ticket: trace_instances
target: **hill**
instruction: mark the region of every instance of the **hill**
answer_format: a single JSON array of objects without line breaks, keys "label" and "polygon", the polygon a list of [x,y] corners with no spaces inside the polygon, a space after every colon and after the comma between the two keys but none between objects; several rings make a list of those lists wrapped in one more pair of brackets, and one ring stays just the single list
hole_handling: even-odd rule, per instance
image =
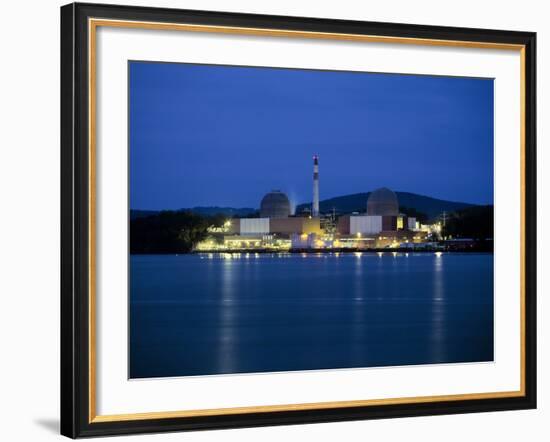
[{"label": "hill", "polygon": [[[430,220],[435,218],[445,211],[449,213],[469,207],[475,206],[473,204],[443,200],[407,192],[396,192],[400,207],[414,208],[417,211],[426,214]],[[366,208],[366,203],[370,192],[340,196],[320,201],[320,212],[328,212],[334,210],[339,214],[355,212],[365,212]],[[298,205],[295,211],[298,213],[303,210],[310,207],[312,203],[306,203]]]},{"label": "hill", "polygon": [[[434,219],[444,212],[450,213],[466,208],[475,206],[473,204],[443,200],[407,192],[396,192],[399,202],[399,206],[414,209],[418,212],[426,214],[429,219]],[[337,214],[342,214],[354,212],[364,212],[366,209],[366,203],[370,192],[364,192],[355,194],[345,195],[320,201],[320,212],[329,212],[334,209]],[[228,217],[247,217],[257,212],[257,209],[251,208],[241,208],[210,206],[199,206],[191,208],[183,208],[178,211],[188,211],[201,216],[209,216],[222,215]],[[130,210],[130,220],[158,214],[161,211],[145,210]],[[311,207],[311,203],[304,203],[296,206],[296,213],[299,213],[305,209]]]},{"label": "hill", "polygon": [[208,206],[199,206],[188,209],[181,209],[184,210],[188,210],[194,213],[199,215],[206,216],[223,215],[229,217],[244,217],[254,213],[257,209],[249,208],[236,208],[230,207]]},{"label": "hill", "polygon": [[[187,208],[189,209],[183,208],[176,211],[181,212],[191,212],[198,215],[205,216],[209,216],[222,215],[228,217],[245,217],[254,213],[256,210],[252,208],[235,208],[229,207],[207,206],[197,206],[199,207]],[[146,217],[159,214],[162,211],[146,210],[138,210],[132,209],[130,212],[130,220]]]},{"label": "hill", "polygon": [[155,215],[159,213],[161,211],[147,210],[137,210],[131,209],[130,212],[130,220],[132,220],[140,218],[144,218],[146,217]]}]

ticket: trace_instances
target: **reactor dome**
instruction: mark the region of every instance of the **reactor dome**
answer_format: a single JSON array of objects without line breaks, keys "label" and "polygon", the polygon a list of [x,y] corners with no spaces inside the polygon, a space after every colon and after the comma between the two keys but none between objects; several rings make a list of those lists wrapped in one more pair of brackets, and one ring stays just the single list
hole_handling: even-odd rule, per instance
[{"label": "reactor dome", "polygon": [[393,191],[387,188],[380,188],[371,192],[367,201],[367,215],[396,216],[399,214],[399,208],[397,196]]},{"label": "reactor dome", "polygon": [[273,190],[265,195],[261,201],[260,206],[260,216],[263,218],[284,218],[288,217],[291,213],[291,209],[290,202],[286,194],[278,190]]}]

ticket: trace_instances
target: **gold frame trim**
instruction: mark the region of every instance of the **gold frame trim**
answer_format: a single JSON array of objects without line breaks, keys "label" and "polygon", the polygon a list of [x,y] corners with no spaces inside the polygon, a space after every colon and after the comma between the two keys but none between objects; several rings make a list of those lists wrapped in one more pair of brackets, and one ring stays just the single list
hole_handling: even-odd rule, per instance
[{"label": "gold frame trim", "polygon": [[[89,202],[89,330],[89,405],[88,422],[93,423],[206,416],[233,415],[262,412],[267,413],[271,412],[325,409],[451,401],[522,397],[526,394],[525,349],[525,193],[525,126],[526,88],[525,69],[525,45],[515,44],[383,36],[270,29],[136,21],[102,19],[88,18],[89,52],[88,64],[89,68]],[[519,51],[520,55],[520,206],[521,213],[520,247],[520,390],[512,391],[377,399],[241,407],[104,415],[96,414],[96,254],[96,44],[97,27],[107,27],[196,32],[264,36],[335,40],[380,43],[506,50]]]}]

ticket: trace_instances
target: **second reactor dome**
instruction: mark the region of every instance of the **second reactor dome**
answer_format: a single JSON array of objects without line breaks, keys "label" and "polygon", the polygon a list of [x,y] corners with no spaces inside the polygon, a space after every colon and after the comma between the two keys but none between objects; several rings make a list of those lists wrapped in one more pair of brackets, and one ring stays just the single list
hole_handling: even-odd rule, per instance
[{"label": "second reactor dome", "polygon": [[265,195],[261,201],[260,206],[260,216],[263,218],[284,218],[288,217],[291,213],[291,209],[290,202],[286,194],[278,190],[273,190]]},{"label": "second reactor dome", "polygon": [[391,190],[387,188],[380,188],[371,192],[367,201],[367,215],[397,216],[399,213],[399,206],[396,194]]}]

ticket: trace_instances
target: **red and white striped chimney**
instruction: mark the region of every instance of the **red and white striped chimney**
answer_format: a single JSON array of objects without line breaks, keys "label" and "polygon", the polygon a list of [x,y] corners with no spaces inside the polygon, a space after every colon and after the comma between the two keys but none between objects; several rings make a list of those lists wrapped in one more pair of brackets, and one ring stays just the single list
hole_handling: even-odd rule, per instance
[{"label": "red and white striped chimney", "polygon": [[319,216],[319,175],[318,156],[314,154],[313,159],[313,195],[312,212],[312,216],[315,217]]}]

